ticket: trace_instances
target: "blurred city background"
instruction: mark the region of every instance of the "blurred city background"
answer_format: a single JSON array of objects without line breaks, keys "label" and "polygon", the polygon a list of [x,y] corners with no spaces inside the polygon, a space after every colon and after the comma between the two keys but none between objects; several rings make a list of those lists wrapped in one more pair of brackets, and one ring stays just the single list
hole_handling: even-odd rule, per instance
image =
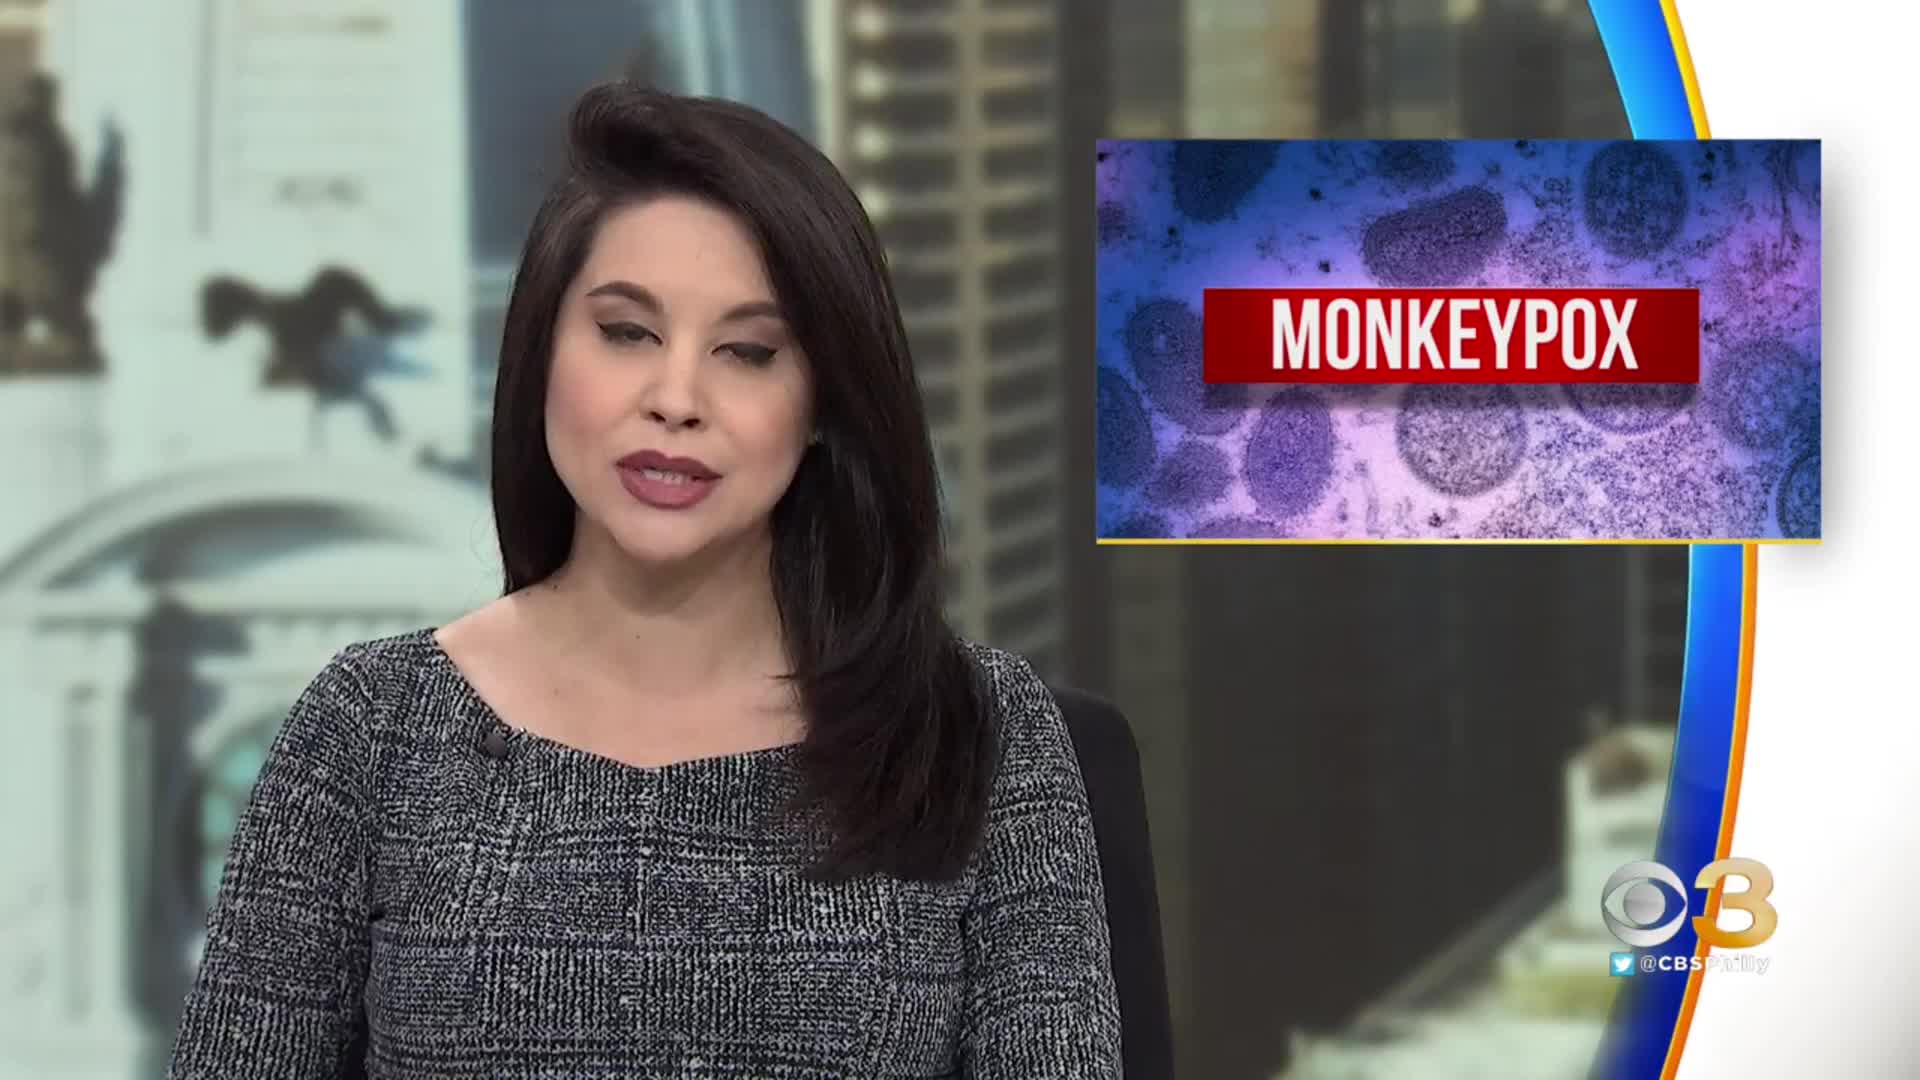
[{"label": "blurred city background", "polygon": [[1626,137],[1627,126],[1586,5],[1545,0],[575,0],[561,6],[497,0],[0,0],[0,722],[8,739],[0,803],[12,823],[0,890],[0,1075],[157,1076],[236,809],[292,696],[341,644],[450,619],[498,590],[484,475],[492,377],[514,256],[553,167],[566,107],[586,84],[623,75],[759,105],[817,141],[854,181],[886,240],[940,454],[952,541],[951,614],[967,635],[1025,653],[1050,676],[1114,698],[1132,719],[1146,775],[1183,1077],[1580,1076],[1611,997],[1596,894],[1613,866],[1652,853],[1678,696],[1687,573],[1683,547],[1095,548],[1093,537],[1092,142],[1097,137]]}]

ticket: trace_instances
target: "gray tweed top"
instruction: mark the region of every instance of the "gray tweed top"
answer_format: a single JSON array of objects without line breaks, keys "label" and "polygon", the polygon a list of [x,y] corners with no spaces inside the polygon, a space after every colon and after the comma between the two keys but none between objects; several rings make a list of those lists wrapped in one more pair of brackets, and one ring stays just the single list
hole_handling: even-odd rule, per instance
[{"label": "gray tweed top", "polygon": [[345,648],[298,699],[275,742],[236,830],[170,1066],[170,1078],[484,1078],[661,1077],[1118,1078],[1119,1026],[1097,852],[1081,778],[1058,707],[1028,664],[1006,652],[968,646],[992,682],[1005,733],[985,840],[959,881],[913,884],[880,874],[840,885],[809,882],[800,873],[824,836],[818,815],[778,813],[798,776],[790,747],[645,768],[629,766],[508,727],[481,699],[427,630]]}]

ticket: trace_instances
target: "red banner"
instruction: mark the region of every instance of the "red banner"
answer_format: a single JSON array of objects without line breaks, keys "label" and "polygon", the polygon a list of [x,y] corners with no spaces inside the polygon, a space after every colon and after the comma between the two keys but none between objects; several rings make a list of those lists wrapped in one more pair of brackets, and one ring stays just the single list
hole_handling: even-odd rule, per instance
[{"label": "red banner", "polygon": [[1699,297],[1696,289],[1470,289],[1207,289],[1204,298],[1204,374],[1206,383],[1471,383],[1698,383],[1700,362]]}]

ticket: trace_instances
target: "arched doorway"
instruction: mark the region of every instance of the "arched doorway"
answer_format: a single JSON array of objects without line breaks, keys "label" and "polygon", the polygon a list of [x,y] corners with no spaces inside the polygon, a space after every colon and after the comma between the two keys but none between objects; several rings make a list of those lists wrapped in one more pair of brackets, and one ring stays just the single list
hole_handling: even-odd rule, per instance
[{"label": "arched doorway", "polygon": [[0,764],[0,811],[32,823],[0,900],[0,999],[20,999],[9,1019],[30,1041],[7,1039],[0,1063],[32,1067],[37,1074],[142,1075],[167,1040],[198,953],[199,935],[235,820],[287,707],[333,653],[350,643],[435,625],[496,595],[500,579],[487,499],[479,487],[420,470],[292,461],[212,468],[162,477],[96,501],[0,557],[0,675],[11,744]]}]

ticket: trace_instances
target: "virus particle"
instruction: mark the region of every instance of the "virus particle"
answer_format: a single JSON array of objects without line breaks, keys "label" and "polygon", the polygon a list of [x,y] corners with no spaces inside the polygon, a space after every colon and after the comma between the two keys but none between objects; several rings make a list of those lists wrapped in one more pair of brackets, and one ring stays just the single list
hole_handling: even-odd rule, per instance
[{"label": "virus particle", "polygon": [[1176,509],[1190,509],[1211,503],[1225,493],[1230,484],[1232,467],[1225,452],[1209,443],[1190,439],[1177,446],[1161,465],[1159,472],[1147,490],[1146,497],[1153,505]]},{"label": "virus particle", "polygon": [[1645,258],[1664,250],[1678,234],[1685,219],[1688,201],[1686,182],[1679,165],[1665,148],[1641,142],[1623,141],[1608,145],[1589,160],[1584,179],[1584,209],[1587,228],[1607,253],[1620,258]]},{"label": "virus particle", "polygon": [[1821,510],[1821,454],[1816,448],[1804,453],[1789,466],[1779,485],[1776,497],[1776,512],[1782,537],[1792,539],[1806,539],[1819,537]]},{"label": "virus particle", "polygon": [[1676,539],[1750,537],[1762,534],[1778,471],[1741,467],[1715,452],[1717,442],[1693,416],[1582,463],[1579,478],[1596,492],[1598,536],[1621,539]]},{"label": "virus particle", "polygon": [[1511,259],[1527,284],[1544,287],[1565,287],[1585,284],[1590,270],[1586,250],[1579,237],[1577,227],[1567,215],[1556,213],[1545,217],[1517,239],[1510,252]]},{"label": "virus particle", "polygon": [[1243,470],[1247,486],[1261,512],[1276,518],[1291,518],[1315,507],[1325,495],[1332,477],[1335,442],[1332,414],[1325,403],[1316,395],[1301,389],[1289,389],[1273,397],[1263,407],[1247,443]]},{"label": "virus particle", "polygon": [[1696,387],[1692,384],[1569,384],[1564,388],[1568,398],[1581,416],[1600,429],[1619,434],[1640,434],[1654,430],[1666,424],[1696,399]]},{"label": "virus particle", "polygon": [[1435,187],[1455,172],[1455,153],[1452,144],[1436,140],[1391,140],[1376,143],[1372,158],[1375,171],[1383,178],[1399,186],[1424,189]]},{"label": "virus particle", "polygon": [[1125,345],[1133,370],[1150,401],[1166,416],[1196,435],[1219,435],[1239,422],[1248,403],[1248,387],[1237,384],[1206,385],[1202,365],[1202,322],[1200,316],[1178,299],[1160,298],[1142,302],[1129,317],[1124,332]]},{"label": "virus particle", "polygon": [[1408,388],[1396,420],[1396,443],[1402,461],[1419,480],[1441,494],[1466,497],[1482,494],[1503,484],[1517,470],[1527,447],[1527,421],[1511,388],[1498,385],[1416,385]]},{"label": "virus particle", "polygon": [[1777,340],[1762,339],[1743,345],[1719,356],[1707,373],[1703,391],[1709,419],[1726,440],[1744,449],[1760,451],[1784,449],[1810,418],[1817,418],[1819,391],[1817,367],[1792,348]]},{"label": "virus particle", "polygon": [[1209,223],[1223,220],[1235,214],[1245,199],[1271,171],[1277,159],[1279,149],[1273,142],[1207,141],[1180,142],[1174,149],[1171,166],[1175,209],[1194,222]]},{"label": "virus particle", "polygon": [[1485,187],[1470,187],[1418,203],[1377,219],[1367,227],[1362,240],[1362,256],[1368,271],[1383,285],[1398,287],[1424,287],[1460,284],[1479,272],[1507,237],[1508,220],[1504,200]]},{"label": "virus particle", "polygon": [[1097,376],[1096,399],[1096,471],[1099,484],[1123,490],[1132,489],[1144,482],[1154,464],[1156,449],[1149,417],[1137,393],[1121,374],[1102,367]]}]

